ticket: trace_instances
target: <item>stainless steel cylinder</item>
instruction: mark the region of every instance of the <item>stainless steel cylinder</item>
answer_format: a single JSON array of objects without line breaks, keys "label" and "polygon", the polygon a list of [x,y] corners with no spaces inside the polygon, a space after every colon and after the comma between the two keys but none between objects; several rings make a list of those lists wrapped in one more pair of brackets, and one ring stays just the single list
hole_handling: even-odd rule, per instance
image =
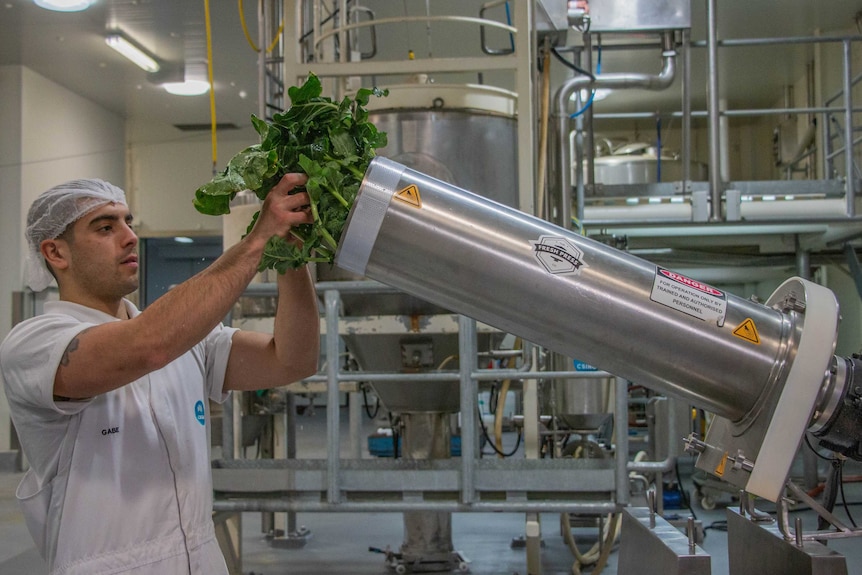
[{"label": "stainless steel cylinder", "polygon": [[732,421],[742,422],[758,411],[760,393],[783,378],[799,335],[794,315],[748,301],[493,201],[429,177],[379,156],[369,167],[343,233],[336,260],[338,266],[396,288],[640,384],[684,398]]}]

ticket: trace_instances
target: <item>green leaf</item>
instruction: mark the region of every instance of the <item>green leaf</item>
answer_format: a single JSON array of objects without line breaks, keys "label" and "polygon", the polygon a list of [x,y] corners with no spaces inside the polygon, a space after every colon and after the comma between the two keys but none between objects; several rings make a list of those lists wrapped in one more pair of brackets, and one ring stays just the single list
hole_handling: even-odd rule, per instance
[{"label": "green leaf", "polygon": [[[375,155],[375,149],[386,146],[386,134],[378,131],[368,120],[367,105],[371,96],[385,96],[389,91],[362,89],[352,98],[346,96],[339,103],[323,96],[320,80],[311,73],[302,86],[289,88],[290,109],[274,115],[271,122],[252,115],[251,121],[261,140],[260,144],[248,147],[232,158],[225,170],[195,192],[194,206],[203,213],[217,215],[229,213],[231,200],[242,190],[251,189],[262,201],[286,172],[301,172],[309,175],[305,189],[309,194],[313,223],[293,227],[290,234],[301,243],[289,242],[277,235],[268,241],[260,262],[260,269],[275,269],[281,272],[301,266],[310,261],[332,263],[347,218],[368,165]],[[249,226],[250,231],[256,219],[256,214]]]},{"label": "green leaf", "polygon": [[287,91],[292,104],[296,104],[320,96],[322,92],[322,86],[317,76],[313,74],[309,74],[307,81],[300,87],[292,87]]}]

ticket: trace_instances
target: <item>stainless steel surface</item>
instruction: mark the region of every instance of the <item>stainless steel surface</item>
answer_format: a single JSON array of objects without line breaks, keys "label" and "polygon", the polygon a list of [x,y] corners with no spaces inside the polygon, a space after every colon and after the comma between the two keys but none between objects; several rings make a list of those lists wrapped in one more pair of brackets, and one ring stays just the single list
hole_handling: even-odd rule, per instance
[{"label": "stainless steel surface", "polygon": [[620,32],[631,33],[691,28],[691,3],[687,0],[602,0],[590,4],[590,31],[595,32]]},{"label": "stainless steel surface", "polygon": [[852,109],[853,105],[852,54],[852,47],[850,41],[844,40],[843,45],[843,88],[844,96],[843,100],[844,106],[844,148],[845,174],[847,217],[855,216],[856,176],[854,168],[856,160],[853,143],[853,135],[854,129]]},{"label": "stainless steel surface", "polygon": [[[557,119],[556,138],[556,153],[559,182],[552,182],[551,190],[558,185],[561,192],[561,204],[559,208],[563,225],[568,227],[571,216],[571,201],[572,185],[569,168],[572,154],[569,144],[569,136],[571,119],[568,111],[571,96],[581,89],[588,88],[607,88],[621,90],[636,88],[651,90],[663,90],[668,88],[674,80],[676,67],[675,62],[676,53],[673,49],[673,37],[669,34],[662,34],[662,70],[656,75],[633,73],[612,73],[596,75],[594,80],[588,76],[580,75],[568,80],[557,89],[554,98],[554,113]],[[579,221],[583,221],[583,202],[579,195],[577,210]],[[578,186],[579,194],[583,188]]]},{"label": "stainless steel surface", "polygon": [[[793,359],[788,355],[793,318],[777,311],[717,290],[710,306],[722,311],[707,321],[683,312],[683,302],[673,307],[656,302],[666,281],[660,269],[645,261],[404,167],[401,179],[391,194],[415,184],[422,198],[422,208],[395,199],[390,202],[365,269],[354,271],[464,314],[646,386],[680,396],[732,420],[742,419],[754,406],[761,392],[782,375],[776,367]],[[669,288],[682,290],[679,295],[692,298],[713,289],[682,277],[682,283],[669,282]],[[760,338],[757,346],[732,333],[748,319],[756,325]],[[352,230],[364,227],[355,206],[342,238],[342,244],[351,242]],[[355,205],[360,206],[365,189],[375,185],[375,163],[390,163],[379,157],[368,171]],[[567,246],[565,257],[552,257],[553,244]],[[561,273],[551,273],[544,263],[562,264]],[[352,262],[344,261],[339,251],[336,264],[349,270]]]},{"label": "stainless steel surface", "polygon": [[711,556],[701,548],[689,542],[689,538],[663,518],[652,514],[648,508],[627,508],[622,511],[622,527],[618,568],[618,575],[711,575]]},{"label": "stainless steel surface", "polygon": [[793,541],[786,541],[774,524],[767,525],[756,523],[746,517],[741,516],[735,509],[727,508],[728,550],[730,572],[734,575],[848,575],[845,557],[818,542],[805,541],[800,549]]},{"label": "stainless steel surface", "polygon": [[[387,133],[388,145],[377,153],[442,180],[461,186],[469,186],[477,192],[511,206],[518,204],[517,175],[517,124],[514,117],[471,109],[452,108],[451,103],[441,102],[441,107],[432,109],[395,109],[370,111],[370,119],[378,129]],[[421,337],[430,340],[437,364],[458,353],[457,340],[452,334],[433,333],[427,329],[423,317],[447,312],[442,308],[406,294],[342,294],[343,314],[350,317],[394,314],[415,319],[417,333],[412,336],[384,335],[347,335],[344,341],[364,371],[397,371],[401,369],[401,345]],[[394,412],[457,412],[459,408],[458,380],[451,380],[420,386],[402,381],[374,382],[372,386],[386,408]],[[332,281],[357,279],[362,276],[345,274],[343,270],[321,266],[318,270],[318,280]],[[489,338],[486,334],[482,340],[483,349],[489,349]],[[426,372],[438,366],[434,365],[422,367]]]},{"label": "stainless steel surface", "polygon": [[809,431],[820,446],[834,451],[844,456],[859,460],[862,456],[862,412],[861,406],[862,388],[859,383],[862,376],[862,361],[856,357],[850,358],[840,358],[836,357],[827,376],[827,380],[821,388]]},{"label": "stainless steel surface", "polygon": [[464,316],[459,316],[459,335],[458,344],[459,356],[465,359],[460,363],[459,376],[460,387],[461,427],[462,432],[461,443],[461,479],[460,500],[466,504],[473,504],[476,500],[476,484],[475,471],[477,463],[476,456],[479,451],[479,440],[477,430],[477,411],[476,407],[478,387],[476,381],[472,376],[477,367],[476,353],[471,353],[476,347],[476,325],[475,321]]},{"label": "stainless steel surface", "polygon": [[440,107],[440,109],[375,111],[369,112],[369,119],[379,130],[387,133],[388,145],[378,150],[378,154],[444,181],[465,188],[510,206],[518,206],[517,165],[518,143],[516,134],[517,124],[513,117],[468,110]]},{"label": "stainless steel surface", "polygon": [[213,476],[217,510],[316,511],[437,511],[444,512],[467,511],[519,511],[602,513],[613,512],[619,503],[613,501],[615,469],[611,460],[577,460],[473,459],[470,474],[470,484],[475,486],[473,500],[466,501],[460,490],[463,483],[463,451],[461,459],[414,461],[385,459],[341,460],[338,486],[342,499],[336,502],[324,501],[328,485],[327,461],[323,459],[218,461],[214,463]]},{"label": "stainless steel surface", "polygon": [[[629,450],[628,421],[628,382],[623,378],[616,377],[615,382],[615,412],[614,422],[616,449],[616,454],[628,454]],[[629,456],[621,457],[617,455],[615,471],[616,495],[616,502],[622,505],[628,505],[630,500],[628,473],[626,463]],[[626,417],[621,416],[626,413]]]},{"label": "stainless steel surface", "polygon": [[676,158],[658,158],[653,155],[614,155],[598,157],[594,159],[595,175],[595,182],[608,185],[633,184],[667,182],[675,182],[685,180],[705,181],[708,176],[708,170],[705,164],[698,162],[691,162],[688,169],[689,177],[685,179],[685,168],[681,160]]},{"label": "stainless steel surface", "polygon": [[326,476],[326,502],[332,505],[341,501],[340,480],[340,446],[339,389],[337,377],[340,366],[339,360],[341,348],[339,339],[338,326],[339,296],[335,290],[328,290],[324,297],[326,325],[325,349],[328,360],[326,365],[327,385],[327,434],[328,440]]},{"label": "stainless steel surface", "polygon": [[720,118],[719,99],[719,83],[717,21],[717,0],[707,0],[708,42],[708,58],[709,72],[707,97],[708,101],[709,128],[708,132],[709,140],[710,188],[709,221],[718,221],[722,219],[721,202],[722,193],[721,170],[720,132],[719,127]]},{"label": "stainless steel surface", "polygon": [[[403,514],[404,532],[404,541],[400,549],[404,563],[410,564],[418,562],[426,567],[435,564],[446,566],[450,561],[453,550],[451,513],[442,512],[424,512],[408,511]],[[450,458],[450,442],[449,413],[411,413],[402,415],[402,420],[404,425],[402,457],[406,460],[422,461],[446,459]]]},{"label": "stainless steel surface", "polygon": [[[578,426],[567,416],[586,414],[605,414],[608,410],[609,385],[613,379],[606,377],[597,377],[591,378],[579,377],[570,379],[557,379],[549,381],[543,386],[543,406],[542,413],[557,416],[563,426],[573,428]],[[569,371],[576,373],[572,358],[554,354],[551,359],[549,367],[555,371]]]},{"label": "stainless steel surface", "polygon": [[812,422],[807,431],[815,435],[824,430],[840,408],[845,396],[848,369],[846,360],[839,358],[834,358],[829,376],[824,379],[819,397],[819,401],[812,418]]}]

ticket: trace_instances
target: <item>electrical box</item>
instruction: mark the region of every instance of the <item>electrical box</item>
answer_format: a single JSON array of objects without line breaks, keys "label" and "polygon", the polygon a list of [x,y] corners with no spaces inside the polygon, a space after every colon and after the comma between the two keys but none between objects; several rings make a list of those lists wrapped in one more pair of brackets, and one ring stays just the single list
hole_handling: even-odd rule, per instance
[{"label": "electrical box", "polygon": [[590,32],[639,32],[686,29],[691,27],[690,0],[591,0],[589,4]]},{"label": "electrical box", "polygon": [[[690,0],[589,0],[589,31],[599,33],[603,32],[634,33],[683,29],[691,28]],[[536,17],[538,31],[565,31],[572,25],[569,21],[568,2],[564,0],[540,0],[537,6]]]},{"label": "electrical box", "polygon": [[401,349],[402,367],[406,369],[415,369],[432,367],[434,363],[433,345],[431,339],[422,339],[418,340],[412,340],[402,341],[400,345]]}]

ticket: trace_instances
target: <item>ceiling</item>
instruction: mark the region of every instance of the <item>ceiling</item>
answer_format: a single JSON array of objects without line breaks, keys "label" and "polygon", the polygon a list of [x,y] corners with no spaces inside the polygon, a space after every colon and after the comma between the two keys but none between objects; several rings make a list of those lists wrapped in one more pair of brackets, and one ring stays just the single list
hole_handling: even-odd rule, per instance
[{"label": "ceiling", "polygon": [[[147,78],[147,74],[105,46],[104,37],[109,30],[120,29],[166,63],[206,59],[204,0],[100,0],[86,12],[60,13],[40,9],[29,0],[1,0],[0,5],[0,65],[22,65],[94,101],[124,117],[142,123],[208,123],[210,118],[209,97],[172,97]],[[861,0],[719,0],[719,34],[721,38],[744,38],[812,35],[818,29],[824,34],[856,32],[855,16],[862,8]],[[249,115],[257,111],[257,55],[245,39],[237,3],[213,1],[211,11],[217,121],[249,126]],[[722,73],[733,81],[722,81],[722,94],[737,106],[770,105],[780,99],[783,87],[798,75],[799,58],[806,58],[806,49],[796,46],[754,57],[739,49],[722,60]],[[385,13],[422,15],[427,4],[421,0],[366,0],[363,4]],[[620,56],[610,56],[606,69],[657,72],[660,64],[656,54],[639,54],[629,64]],[[702,49],[693,61],[693,86],[696,109],[703,102],[705,55]],[[705,0],[692,1],[693,41],[705,39]],[[435,0],[429,4],[433,13],[445,8],[478,11],[479,2]],[[244,11],[252,37],[256,37],[256,0],[247,0]],[[640,105],[651,105],[640,96]],[[479,40],[469,39],[472,46]]]}]

